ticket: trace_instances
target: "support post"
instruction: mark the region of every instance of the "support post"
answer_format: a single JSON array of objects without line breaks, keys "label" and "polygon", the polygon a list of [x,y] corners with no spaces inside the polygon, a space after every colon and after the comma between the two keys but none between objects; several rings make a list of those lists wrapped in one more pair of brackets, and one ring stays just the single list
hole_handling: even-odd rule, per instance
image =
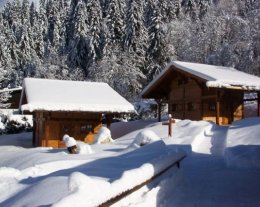
[{"label": "support post", "polygon": [[216,105],[216,124],[218,124],[219,126],[220,122],[220,92],[221,91],[217,90],[217,94]]},{"label": "support post", "polygon": [[162,104],[163,103],[159,102],[158,107],[158,122],[161,122],[161,112]]},{"label": "support post", "polygon": [[106,119],[106,125],[108,129],[109,127],[109,130],[112,122],[112,114],[107,114],[105,115]]},{"label": "support post", "polygon": [[158,108],[157,106],[157,112],[158,122],[161,122],[161,116],[162,102],[159,98],[158,100],[156,100]]},{"label": "support post", "polygon": [[35,115],[35,121],[36,125],[35,132],[35,138],[36,146],[43,146],[42,139],[43,141],[44,129],[44,121],[43,112],[36,112]]},{"label": "support post", "polygon": [[260,114],[260,92],[257,92],[257,115],[259,118]]},{"label": "support post", "polygon": [[[39,138],[40,146],[42,146],[43,136],[43,120],[44,122],[43,116],[43,112],[39,112],[39,118],[38,122],[39,126]],[[46,144],[45,142],[45,146],[47,147]]]},{"label": "support post", "polygon": [[37,142],[37,126],[36,115],[34,111],[33,116],[33,132],[32,143],[35,148],[37,145],[36,140]]},{"label": "support post", "polygon": [[45,146],[48,147],[49,146],[48,139],[49,141],[49,136],[50,126],[48,125],[46,125],[45,130]]},{"label": "support post", "polygon": [[172,124],[175,123],[175,120],[173,119],[171,114],[169,114],[168,127],[168,137],[172,137]]}]

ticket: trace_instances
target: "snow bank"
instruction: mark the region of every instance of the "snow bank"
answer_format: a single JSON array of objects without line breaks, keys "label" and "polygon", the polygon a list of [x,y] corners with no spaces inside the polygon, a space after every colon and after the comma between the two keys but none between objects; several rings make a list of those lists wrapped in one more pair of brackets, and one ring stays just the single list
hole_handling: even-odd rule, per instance
[{"label": "snow bank", "polygon": [[[39,148],[26,149],[12,146],[0,146],[0,206],[11,206],[15,207],[26,206],[34,207],[39,206],[91,206],[100,203],[133,186],[149,178],[158,172],[179,156],[176,152],[188,145],[190,152],[181,164],[180,170],[176,171],[174,166],[169,172],[169,176],[165,174],[153,183],[154,187],[150,185],[145,186],[137,193],[131,194],[127,202],[117,206],[195,206],[229,206],[234,207],[241,206],[259,206],[260,168],[259,164],[260,156],[259,142],[260,132],[260,118],[252,118],[234,122],[231,126],[218,126],[209,122],[184,120],[176,122],[173,126],[173,137],[168,139],[168,127],[159,123],[140,123],[142,122],[116,123],[118,130],[126,129],[132,131],[120,138],[115,140],[113,144],[100,145],[96,144],[90,146],[96,152],[87,156],[79,154],[71,156],[66,153],[64,149]],[[156,141],[134,150],[128,147],[141,131],[140,126],[159,135],[163,141]],[[11,144],[11,140],[15,138],[14,135],[5,135],[0,137],[0,145]],[[24,144],[24,139],[19,143]]]},{"label": "snow bank", "polygon": [[100,144],[113,142],[114,140],[112,139],[110,130],[106,127],[105,128],[104,126],[100,128],[96,136],[94,144],[95,143]]},{"label": "snow bank", "polygon": [[93,152],[93,151],[90,145],[80,141],[77,141],[77,148],[78,154],[92,154]]},{"label": "snow bank", "polygon": [[21,175],[21,171],[14,168],[4,167],[0,167],[0,176],[1,180],[3,178],[11,177],[16,178],[20,176]]},{"label": "snow bank", "polygon": [[260,168],[260,146],[258,145],[240,145],[235,147],[227,148],[225,151],[225,161],[228,167],[245,168]]},{"label": "snow bank", "polygon": [[[128,163],[133,162],[130,160],[135,160],[137,159],[142,160],[144,156],[150,155],[149,163],[143,163],[140,167],[128,170],[125,170],[120,178],[112,182],[110,182],[104,179],[96,177],[90,177],[84,174],[80,173],[74,173],[70,175],[69,180],[68,186],[70,194],[52,206],[55,207],[60,207],[73,206],[78,207],[97,206],[118,195],[150,179],[155,175],[160,172],[174,162],[184,156],[184,154],[175,152],[168,149],[162,141],[158,141],[139,149],[133,155],[135,156],[127,156],[124,158],[128,158]],[[157,156],[153,153],[156,148],[161,155]]]},{"label": "snow bank", "polygon": [[260,168],[260,118],[249,118],[233,122],[231,126],[229,127],[227,135],[227,146],[225,150],[225,159],[227,166],[231,167],[244,168]]},{"label": "snow bank", "polygon": [[146,129],[147,130],[143,130],[137,134],[133,142],[130,146],[131,147],[138,147],[146,145],[151,143],[155,141],[161,140],[161,138],[154,132],[150,130]]}]

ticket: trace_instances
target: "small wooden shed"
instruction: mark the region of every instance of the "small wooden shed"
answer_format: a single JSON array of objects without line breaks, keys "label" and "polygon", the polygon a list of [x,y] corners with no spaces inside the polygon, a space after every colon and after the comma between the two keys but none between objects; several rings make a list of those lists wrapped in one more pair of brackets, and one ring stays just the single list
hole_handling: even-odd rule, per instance
[{"label": "small wooden shed", "polygon": [[90,143],[94,142],[95,136],[102,124],[101,120],[104,113],[109,127],[114,114],[129,113],[134,113],[134,106],[121,96],[106,83],[94,82],[71,81],[29,78],[25,78],[23,82],[23,88],[20,101],[20,109],[22,113],[29,113],[33,114],[34,127],[33,132],[33,142],[34,146],[50,146],[55,148],[64,147],[62,140],[64,134],[68,134],[76,139]]},{"label": "small wooden shed", "polygon": [[159,121],[160,119],[160,106],[163,102],[168,103],[168,112],[175,118],[180,119],[203,120],[209,120],[221,125],[226,125],[231,123],[232,121],[242,119],[244,116],[244,92],[253,92],[257,94],[254,98],[246,99],[249,101],[257,101],[257,114],[260,115],[260,78],[237,70],[233,68],[186,62],[174,61],[167,66],[142,92],[142,98],[152,98],[157,100],[159,107]]}]

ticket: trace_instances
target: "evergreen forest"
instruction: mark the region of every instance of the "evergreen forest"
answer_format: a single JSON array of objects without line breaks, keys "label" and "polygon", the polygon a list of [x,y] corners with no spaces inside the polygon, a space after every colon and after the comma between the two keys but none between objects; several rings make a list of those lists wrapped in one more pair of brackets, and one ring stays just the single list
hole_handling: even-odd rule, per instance
[{"label": "evergreen forest", "polygon": [[175,60],[229,66],[256,75],[260,75],[260,0],[39,0],[37,5],[26,0],[14,0],[7,3],[0,11],[0,88],[10,88],[21,86],[24,77],[29,77],[91,81],[99,81],[106,82],[119,93],[129,100],[134,100],[145,86],[171,61]]}]

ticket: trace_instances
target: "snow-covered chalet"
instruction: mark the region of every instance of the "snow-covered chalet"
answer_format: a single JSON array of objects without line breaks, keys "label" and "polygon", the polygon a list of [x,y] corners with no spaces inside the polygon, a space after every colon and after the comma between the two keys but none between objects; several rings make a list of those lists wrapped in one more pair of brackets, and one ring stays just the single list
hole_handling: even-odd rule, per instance
[{"label": "snow-covered chalet", "polygon": [[63,135],[67,134],[74,137],[76,139],[90,143],[94,141],[95,136],[102,124],[101,120],[103,115],[105,114],[107,118],[107,125],[109,126],[114,114],[127,113],[134,113],[134,106],[131,104],[110,87],[108,84],[99,82],[93,82],[71,81],[30,78],[25,78],[23,82],[23,87],[20,102],[20,109],[22,113],[29,113],[33,114],[34,125],[33,134],[33,142],[35,146],[50,146],[55,148],[64,147],[62,140]]},{"label": "snow-covered chalet", "polygon": [[[232,121],[241,119],[245,116],[244,109],[244,105],[245,101],[253,101],[257,104],[256,115],[260,116],[260,78],[256,76],[245,73],[229,67],[218,66],[194,63],[175,61],[169,64],[142,92],[142,97],[156,99],[158,104],[159,114],[160,114],[161,103],[168,103],[168,112],[175,118],[180,119],[203,120],[209,120],[221,125],[226,125],[231,123]],[[245,92],[249,95],[247,99],[245,95]]]}]

